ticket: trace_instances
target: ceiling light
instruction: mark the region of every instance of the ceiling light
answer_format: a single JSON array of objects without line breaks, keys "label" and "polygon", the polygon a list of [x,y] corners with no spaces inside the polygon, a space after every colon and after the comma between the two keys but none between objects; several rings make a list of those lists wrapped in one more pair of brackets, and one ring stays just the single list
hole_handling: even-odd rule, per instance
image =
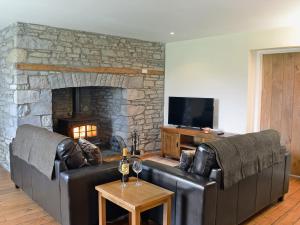
[{"label": "ceiling light", "polygon": [[170,35],[175,35],[175,32],[170,32]]}]

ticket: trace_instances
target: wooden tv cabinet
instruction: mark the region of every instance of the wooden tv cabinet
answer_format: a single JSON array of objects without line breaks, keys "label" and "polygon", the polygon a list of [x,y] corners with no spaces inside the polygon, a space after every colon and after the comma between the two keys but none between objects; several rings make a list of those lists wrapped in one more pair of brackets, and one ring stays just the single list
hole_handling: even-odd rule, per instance
[{"label": "wooden tv cabinet", "polygon": [[197,146],[202,142],[206,142],[212,140],[213,140],[227,136],[229,136],[228,134],[222,135],[218,135],[214,132],[210,131],[208,133],[202,130],[183,128],[178,128],[170,126],[162,126],[161,129],[161,154],[163,157],[168,156],[172,158],[179,159],[181,154],[181,150],[196,150]]}]

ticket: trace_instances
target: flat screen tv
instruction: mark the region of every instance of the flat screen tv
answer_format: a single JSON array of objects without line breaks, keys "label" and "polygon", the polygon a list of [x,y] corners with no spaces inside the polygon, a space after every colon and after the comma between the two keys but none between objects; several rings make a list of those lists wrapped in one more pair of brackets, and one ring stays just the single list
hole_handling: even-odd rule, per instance
[{"label": "flat screen tv", "polygon": [[180,97],[169,97],[169,106],[168,123],[173,125],[189,127],[194,127],[201,128],[208,127],[213,128],[214,103],[214,98],[202,98]]}]

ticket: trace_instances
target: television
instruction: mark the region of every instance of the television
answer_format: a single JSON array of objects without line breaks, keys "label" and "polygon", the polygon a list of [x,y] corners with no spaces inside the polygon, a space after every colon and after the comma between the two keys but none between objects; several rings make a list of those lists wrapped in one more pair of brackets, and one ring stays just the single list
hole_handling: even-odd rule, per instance
[{"label": "television", "polygon": [[169,107],[168,120],[168,124],[176,125],[180,127],[182,126],[189,127],[194,127],[201,128],[208,127],[213,128],[214,104],[214,98],[203,98],[181,97],[169,97]]}]

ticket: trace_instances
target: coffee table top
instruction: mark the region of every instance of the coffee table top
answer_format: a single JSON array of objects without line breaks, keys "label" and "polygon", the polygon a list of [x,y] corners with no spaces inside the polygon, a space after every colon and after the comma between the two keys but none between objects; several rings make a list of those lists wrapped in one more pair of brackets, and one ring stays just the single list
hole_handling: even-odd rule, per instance
[{"label": "coffee table top", "polygon": [[94,187],[103,197],[129,210],[134,210],[138,208],[146,208],[151,205],[158,204],[165,200],[174,194],[174,193],[170,191],[155,185],[147,182],[140,179],[141,185],[136,187],[136,178],[130,177],[126,187],[124,189],[121,185],[121,181],[120,180],[105,184]]}]

